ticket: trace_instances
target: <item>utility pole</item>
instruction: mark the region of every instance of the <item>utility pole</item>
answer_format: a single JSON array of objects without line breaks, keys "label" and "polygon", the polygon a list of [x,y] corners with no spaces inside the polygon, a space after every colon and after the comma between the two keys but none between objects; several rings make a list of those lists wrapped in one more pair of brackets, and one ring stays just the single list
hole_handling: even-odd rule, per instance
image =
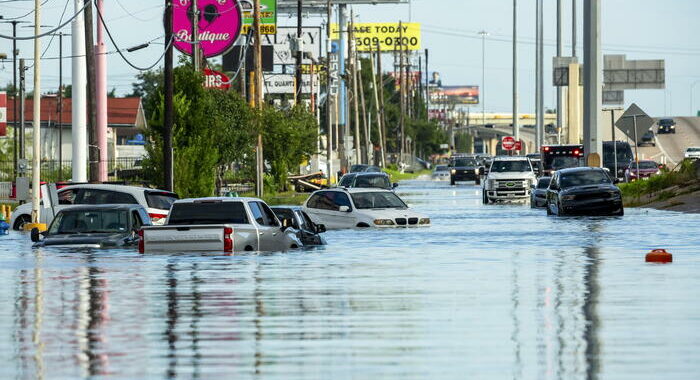
[{"label": "utility pole", "polygon": [[296,88],[296,93],[295,100],[297,105],[301,104],[301,99],[303,92],[303,87],[302,64],[303,59],[302,24],[302,19],[303,1],[299,0],[297,2],[297,41],[296,45],[297,49],[296,56],[295,78]]},{"label": "utility pole", "polygon": [[[370,62],[372,73],[373,87],[373,91],[375,103],[375,107],[379,142],[380,152],[380,156],[379,160],[382,167],[385,167],[385,160],[383,138],[383,134],[382,127],[383,125],[381,113],[381,108],[378,93],[379,89],[378,88],[381,84],[381,67],[378,66],[376,71],[375,68],[374,55],[370,44]],[[377,70],[379,73],[379,78],[377,78]]]},{"label": "utility pole", "polygon": [[359,55],[356,51],[355,55],[356,59],[355,60],[356,74],[357,80],[359,84],[359,94],[361,106],[363,127],[365,139],[364,150],[363,163],[370,164],[371,140],[370,133],[368,125],[367,114],[364,90],[364,85],[362,80],[361,71],[361,64],[359,59]]},{"label": "utility pole", "polygon": [[[163,142],[164,183],[166,191],[174,191],[174,166],[173,143],[174,105],[173,107],[174,86],[173,63],[173,47],[172,43],[173,31],[173,9],[172,0],[165,0],[165,36],[164,41],[165,45],[164,70],[164,119]],[[245,78],[245,69],[242,75]],[[245,56],[243,60],[245,63]]]},{"label": "utility pole", "polygon": [[254,42],[254,80],[255,92],[254,97],[255,101],[255,105],[258,111],[258,132],[256,150],[256,195],[261,198],[264,192],[263,181],[264,163],[262,137],[262,121],[263,95],[262,58],[262,53],[261,49],[262,41],[262,36],[260,32],[260,24],[261,20],[260,7],[260,0],[254,0],[254,20],[253,24],[255,41]]},{"label": "utility pole", "polygon": [[349,135],[348,110],[347,82],[345,78],[345,74],[347,39],[347,5],[342,3],[338,5],[339,29],[339,61],[340,65],[339,72],[341,73],[340,78],[340,100],[338,105],[339,109],[339,116],[336,121],[339,125],[338,131],[340,131],[342,125],[342,133],[338,132],[338,146],[341,159],[341,170],[344,171],[347,169],[348,160],[346,146],[346,140]]},{"label": "utility pole", "polygon": [[478,33],[482,38],[482,85],[481,90],[480,99],[482,106],[482,126],[486,125],[485,120],[485,38],[490,34],[483,30]]},{"label": "utility pole", "polygon": [[601,47],[601,0],[584,0],[584,7],[584,107],[584,151],[586,155],[588,166],[600,166],[602,155],[602,139],[603,135],[600,122],[602,106],[602,69],[601,65],[603,61]]},{"label": "utility pole", "polygon": [[[564,116],[564,100],[562,86],[556,86],[557,107],[556,111],[557,113],[556,123],[557,133],[557,143],[561,145],[561,138]],[[556,56],[561,57],[563,50],[562,25],[562,0],[557,0],[557,12],[556,37],[557,39]]]},{"label": "utility pole", "polygon": [[[29,227],[33,228],[37,227],[41,230],[45,230],[45,226],[40,226],[40,181],[41,159],[41,42],[40,38],[34,38],[34,70],[33,119],[33,133],[32,172],[32,202],[31,223]],[[41,0],[35,0],[34,19],[34,34],[39,36],[41,25]]]},{"label": "utility pole", "polygon": [[26,23],[27,21],[10,20],[8,21],[0,21],[4,23],[8,23],[12,25],[13,41],[12,40],[13,48],[13,56],[12,61],[14,95],[13,110],[14,117],[13,124],[13,149],[14,147],[13,159],[14,167],[13,172],[15,177],[18,175],[18,157],[19,143],[18,134],[19,130],[18,125],[18,104],[19,100],[18,96],[17,69],[17,57],[20,51],[17,49],[16,30],[17,24],[22,23]]},{"label": "utility pole", "polygon": [[429,54],[428,49],[425,49],[425,80],[424,78],[425,84],[425,101],[426,109],[428,113],[428,120],[429,118],[430,102],[429,81],[429,75],[430,77],[429,68]]},{"label": "utility pole", "polygon": [[[100,158],[98,167],[99,173],[99,181],[103,182],[107,181],[107,162],[108,158],[107,139],[108,114],[107,91],[107,65],[106,46],[104,40],[104,31],[105,27],[102,17],[97,17],[96,21],[97,25],[97,39],[95,47],[95,73],[96,109],[96,124],[95,131],[98,149],[100,153]],[[96,5],[98,14],[104,14],[103,0],[96,0]]]},{"label": "utility pole", "polygon": [[512,56],[513,61],[512,82],[513,91],[512,96],[512,114],[513,135],[516,141],[520,141],[519,114],[518,80],[518,67],[517,44],[517,0],[513,0],[513,33]]},{"label": "utility pole", "polygon": [[577,57],[577,0],[572,0],[572,57]]},{"label": "utility pole", "polygon": [[199,21],[199,15],[198,0],[192,0],[191,7],[192,27],[193,49],[193,63],[194,71],[199,73],[201,70],[200,52],[199,33],[199,29],[198,25]]},{"label": "utility pole", "polygon": [[[19,59],[19,89],[18,93],[20,125],[19,126],[19,139],[18,143],[19,147],[18,158],[20,160],[26,160],[25,118],[25,98],[26,80],[25,82],[26,74],[26,67],[24,59]],[[20,177],[25,174],[24,170],[18,170]]]},{"label": "utility pole", "polygon": [[[71,80],[72,86],[72,124],[72,180],[79,183],[83,182],[87,182],[87,135],[86,82],[85,31],[83,18],[77,16],[71,24],[72,76]],[[83,8],[83,0],[74,0],[74,12],[77,13]]]},{"label": "utility pole", "polygon": [[58,109],[59,117],[58,115],[59,131],[58,154],[58,165],[59,169],[58,174],[58,180],[63,181],[63,110],[63,42],[63,33],[59,31],[59,80],[58,103]]},{"label": "utility pole", "polygon": [[331,43],[332,35],[331,27],[332,19],[332,5],[331,0],[327,0],[327,7],[326,40],[326,54],[327,64],[326,77],[327,81],[326,114],[326,128],[327,141],[326,145],[327,151],[327,165],[328,185],[332,185],[333,170],[333,166],[332,162],[333,158],[332,154],[333,150],[333,134],[332,111],[332,105],[335,103],[331,101],[331,99],[335,90],[332,89],[337,85],[332,77],[332,71],[338,72],[332,66],[332,59],[331,61],[332,49]]},{"label": "utility pole", "polygon": [[544,116],[545,112],[544,105],[544,62],[543,31],[544,33],[543,24],[543,11],[544,5],[543,0],[537,0],[538,8],[537,38],[538,42],[537,61],[538,59],[537,87],[537,91],[539,95],[537,102],[538,115],[537,116],[537,126],[539,133],[539,138],[536,145],[538,150],[544,143],[545,139]]},{"label": "utility pole", "polygon": [[354,13],[352,10],[351,13],[350,22],[348,27],[350,50],[349,56],[350,70],[354,111],[354,120],[353,118],[354,130],[355,164],[362,164],[361,153],[360,126],[358,103],[359,94],[358,89],[356,62],[356,47],[354,35]]},{"label": "utility pole", "polygon": [[103,152],[100,152],[97,140],[96,88],[95,77],[95,60],[93,36],[93,21],[92,0],[84,0],[85,7],[83,13],[84,18],[85,40],[87,72],[87,100],[89,143],[88,147],[89,151],[89,176],[91,184],[100,182],[99,171],[99,165]]},{"label": "utility pole", "polygon": [[399,74],[398,72],[400,91],[400,132],[398,142],[400,147],[399,151],[400,153],[398,163],[402,163],[403,161],[405,150],[405,115],[406,111],[405,98],[405,87],[403,75],[404,59],[402,43],[403,42],[402,23],[399,21],[399,39],[400,43],[396,44],[399,51]]},{"label": "utility pole", "polygon": [[382,161],[385,168],[386,166],[386,157],[387,141],[385,109],[384,96],[384,85],[382,71],[382,54],[381,45],[378,41],[377,46],[377,73],[378,77],[379,97],[379,104],[381,116],[381,123],[380,136],[382,147]]}]

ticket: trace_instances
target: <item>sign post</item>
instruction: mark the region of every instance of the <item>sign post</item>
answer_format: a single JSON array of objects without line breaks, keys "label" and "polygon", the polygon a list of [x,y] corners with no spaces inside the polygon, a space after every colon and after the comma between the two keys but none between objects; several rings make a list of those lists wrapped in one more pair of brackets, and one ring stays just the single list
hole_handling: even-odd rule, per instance
[{"label": "sign post", "polygon": [[6,137],[7,117],[7,96],[6,92],[0,92],[0,137]]},{"label": "sign post", "polygon": [[633,103],[625,112],[615,125],[623,131],[628,137],[632,137],[634,139],[635,147],[635,160],[637,167],[637,178],[639,179],[639,173],[638,138],[639,132],[648,130],[653,124],[654,120],[639,107]]}]

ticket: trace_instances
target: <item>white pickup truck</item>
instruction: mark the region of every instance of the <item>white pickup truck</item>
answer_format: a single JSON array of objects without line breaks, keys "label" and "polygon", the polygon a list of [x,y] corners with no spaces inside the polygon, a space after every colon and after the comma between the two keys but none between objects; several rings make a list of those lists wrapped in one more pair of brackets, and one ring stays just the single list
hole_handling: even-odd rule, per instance
[{"label": "white pickup truck", "polygon": [[139,249],[140,253],[161,252],[182,252],[203,251],[226,252],[257,251],[285,251],[303,246],[293,229],[289,229],[281,224],[271,209],[262,200],[254,198],[226,197],[204,198],[179,200],[173,203],[165,225],[143,227],[140,231]]},{"label": "white pickup truck", "polygon": [[502,201],[523,201],[530,198],[531,185],[535,184],[537,180],[531,163],[528,157],[504,156],[499,156],[494,158],[485,181],[483,183],[483,203]]}]

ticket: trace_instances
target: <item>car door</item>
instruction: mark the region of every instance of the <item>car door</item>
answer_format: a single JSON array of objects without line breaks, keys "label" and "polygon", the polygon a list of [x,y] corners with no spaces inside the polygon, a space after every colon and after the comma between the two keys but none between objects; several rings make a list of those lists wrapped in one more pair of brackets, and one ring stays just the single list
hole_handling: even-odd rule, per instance
[{"label": "car door", "polygon": [[282,232],[278,224],[278,222],[271,210],[268,208],[270,215],[267,213],[261,202],[257,201],[249,201],[248,204],[258,229],[258,251],[274,251],[283,250],[287,248],[282,246],[281,241],[284,239],[281,239]]},{"label": "car door", "polygon": [[558,198],[560,187],[559,189],[560,184],[559,177],[558,173],[555,173],[553,177],[547,190],[546,201],[546,207],[554,213],[558,213]]},{"label": "car door", "polygon": [[[315,194],[313,198],[307,203],[307,211],[315,223],[319,224],[323,224],[329,229],[336,229],[351,228],[355,226],[354,219],[352,212],[352,205],[346,192],[338,191],[323,191]],[[341,206],[347,206],[349,211],[340,211]]]}]

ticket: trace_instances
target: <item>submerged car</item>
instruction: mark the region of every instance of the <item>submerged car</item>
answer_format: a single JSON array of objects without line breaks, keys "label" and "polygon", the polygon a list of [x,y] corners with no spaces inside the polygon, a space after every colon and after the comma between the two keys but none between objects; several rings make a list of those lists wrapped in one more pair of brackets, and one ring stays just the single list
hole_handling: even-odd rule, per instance
[{"label": "submerged car", "polygon": [[381,172],[382,170],[378,166],[362,164],[355,164],[357,165],[352,165],[350,168],[349,173],[371,172]]},{"label": "submerged car", "polygon": [[61,246],[93,248],[104,248],[134,246],[138,244],[138,232],[142,227],[151,225],[151,221],[145,208],[139,205],[87,205],[65,208],[57,213],[50,226],[46,232],[41,233],[36,228],[31,231],[31,237],[35,247]]},{"label": "submerged car", "polygon": [[604,169],[595,167],[584,167],[559,170],[554,173],[547,191],[546,200],[547,215],[611,215],[620,216],[624,215],[621,192]]},{"label": "submerged car", "polygon": [[688,159],[700,159],[700,147],[688,147],[685,152],[684,157]]},{"label": "submerged car", "polygon": [[481,181],[481,174],[483,174],[483,167],[475,156],[455,156],[451,158],[449,165],[450,171],[450,184],[454,185],[459,181],[474,181],[476,185],[480,185]]},{"label": "submerged car", "polygon": [[305,247],[323,245],[327,245],[326,241],[321,234],[327,230],[323,224],[315,224],[300,206],[273,206],[272,210],[283,225],[294,229],[299,239]]},{"label": "submerged car", "polygon": [[530,201],[531,208],[542,208],[546,207],[546,193],[550,183],[552,177],[540,177],[536,185],[533,184],[532,187]]},{"label": "submerged car", "polygon": [[659,166],[655,161],[647,160],[640,160],[639,163],[633,161],[629,165],[625,171],[625,182],[631,182],[640,179],[647,179],[653,176],[661,173]]},{"label": "submerged car", "polygon": [[654,132],[652,130],[648,130],[648,131],[644,133],[645,134],[641,136],[640,141],[638,141],[637,146],[641,147],[642,146],[651,146],[655,147],[656,145]]},{"label": "submerged car", "polygon": [[369,227],[386,228],[429,227],[431,222],[429,218],[412,210],[392,191],[379,189],[362,189],[356,188],[344,189],[339,188],[322,190],[313,193],[305,203],[303,209],[311,218],[314,223],[325,225],[327,229],[369,228]]},{"label": "submerged car", "polygon": [[446,165],[437,165],[430,177],[434,180],[447,180],[450,178],[450,174],[449,167]]},{"label": "submerged car", "polygon": [[361,173],[348,173],[343,176],[338,184],[339,187],[354,188],[376,188],[390,190],[398,186],[396,183],[392,184],[388,174],[381,172],[363,172]]}]

